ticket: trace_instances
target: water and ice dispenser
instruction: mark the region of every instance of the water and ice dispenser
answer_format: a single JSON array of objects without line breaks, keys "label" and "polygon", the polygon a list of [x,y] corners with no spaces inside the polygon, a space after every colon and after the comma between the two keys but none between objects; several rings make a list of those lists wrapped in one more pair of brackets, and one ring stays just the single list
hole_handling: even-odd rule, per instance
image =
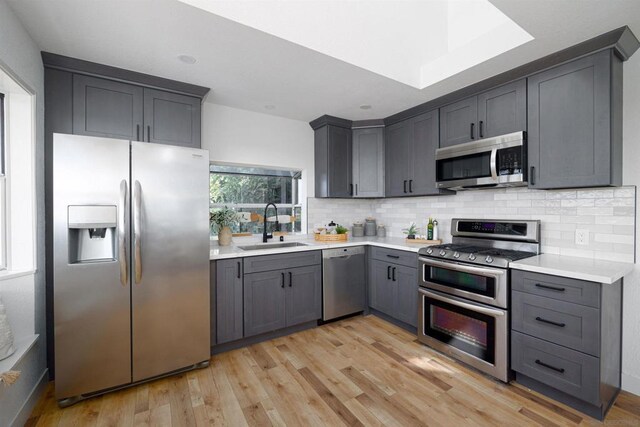
[{"label": "water and ice dispenser", "polygon": [[116,261],[116,233],[117,207],[113,205],[85,205],[83,206],[68,206],[69,259],[69,264],[93,262]]}]

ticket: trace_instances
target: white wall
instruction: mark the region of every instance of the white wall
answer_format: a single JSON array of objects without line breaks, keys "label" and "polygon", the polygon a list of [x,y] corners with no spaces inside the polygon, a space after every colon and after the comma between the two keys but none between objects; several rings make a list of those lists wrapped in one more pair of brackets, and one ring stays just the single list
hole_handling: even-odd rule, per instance
[{"label": "white wall", "polygon": [[[640,52],[636,52],[634,56],[624,63],[624,111],[623,131],[624,169],[623,184],[628,185],[640,186],[640,65]],[[625,279],[623,312],[624,316],[623,351],[623,388],[636,394],[640,395],[640,268],[637,263],[633,273]],[[640,230],[636,227],[636,253],[638,242],[640,238]],[[639,213],[636,204],[636,225],[638,224]]]},{"label": "white wall", "polygon": [[[302,179],[305,184],[300,199],[303,203],[303,209],[306,209],[306,199],[314,196],[314,133],[308,123],[300,121],[223,106],[207,102],[203,103],[202,124],[202,148],[209,149],[211,161],[239,164],[270,166],[302,170]],[[302,230],[306,230],[306,215],[303,214]]]}]

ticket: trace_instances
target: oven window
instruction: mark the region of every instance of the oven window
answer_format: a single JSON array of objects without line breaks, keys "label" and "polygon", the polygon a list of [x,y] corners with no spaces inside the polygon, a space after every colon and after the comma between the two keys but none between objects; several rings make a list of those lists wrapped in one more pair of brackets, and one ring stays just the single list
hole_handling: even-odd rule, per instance
[{"label": "oven window", "polygon": [[424,334],[463,351],[491,364],[495,364],[495,331],[496,327],[494,318],[474,311],[437,300],[432,299],[424,295]]},{"label": "oven window", "polygon": [[425,280],[438,284],[470,292],[476,294],[495,298],[495,278],[476,275],[469,273],[456,271],[444,268],[436,267],[425,265]]},{"label": "oven window", "polygon": [[437,163],[437,181],[446,181],[472,178],[491,177],[490,161],[491,157],[491,151],[464,156],[438,160]]}]

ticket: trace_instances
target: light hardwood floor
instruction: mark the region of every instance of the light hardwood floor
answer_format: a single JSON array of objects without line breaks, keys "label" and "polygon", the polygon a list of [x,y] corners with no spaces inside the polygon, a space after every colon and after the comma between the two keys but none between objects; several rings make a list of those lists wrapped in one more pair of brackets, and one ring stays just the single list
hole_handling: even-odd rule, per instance
[{"label": "light hardwood floor", "polygon": [[[63,410],[57,408],[51,384],[26,425],[33,426],[122,426],[139,425],[162,426],[220,425],[239,426],[287,425],[292,426],[388,425],[399,426],[537,425],[552,426],[596,425],[600,423],[571,409],[518,386],[504,384],[490,379],[418,343],[415,336],[374,316],[352,318],[212,357],[210,368],[182,374],[88,400]],[[621,426],[640,426],[640,397],[623,392],[608,415],[606,424]]]}]

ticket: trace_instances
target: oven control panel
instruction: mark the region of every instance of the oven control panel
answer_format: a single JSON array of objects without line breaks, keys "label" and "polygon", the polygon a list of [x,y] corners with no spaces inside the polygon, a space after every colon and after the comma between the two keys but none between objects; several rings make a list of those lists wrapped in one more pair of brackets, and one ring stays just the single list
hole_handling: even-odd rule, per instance
[{"label": "oven control panel", "polygon": [[452,236],[461,236],[476,237],[494,239],[517,240],[535,242],[539,241],[540,229],[540,221],[515,221],[493,220],[478,220],[452,219]]}]

